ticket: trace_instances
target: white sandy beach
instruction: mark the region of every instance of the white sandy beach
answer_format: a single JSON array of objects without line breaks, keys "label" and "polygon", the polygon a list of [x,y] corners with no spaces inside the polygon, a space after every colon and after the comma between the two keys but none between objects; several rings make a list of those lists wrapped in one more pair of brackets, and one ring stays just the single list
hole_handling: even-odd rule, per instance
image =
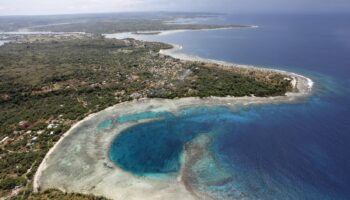
[{"label": "white sandy beach", "polygon": [[123,39],[128,38],[134,38],[138,40],[143,40],[143,36],[148,35],[146,34],[141,34],[144,33],[157,33],[153,35],[163,36],[175,34],[185,32],[192,31],[190,32],[201,31],[208,31],[227,30],[231,29],[250,28],[258,28],[258,26],[252,25],[251,26],[241,27],[224,27],[220,28],[196,29],[187,29],[167,30],[157,30],[147,31],[143,31],[137,32],[140,34],[135,34],[135,32],[126,32],[111,34],[102,34],[107,38]]},{"label": "white sandy beach", "polygon": [[198,106],[227,106],[233,109],[238,106],[246,106],[263,104],[284,103],[295,103],[306,99],[311,94],[313,83],[309,78],[293,73],[269,69],[263,69],[250,66],[240,65],[218,61],[189,56],[184,54],[178,53],[180,47],[176,45],[174,49],[166,50],[162,50],[160,53],[181,59],[186,60],[205,62],[212,62],[229,67],[234,67],[253,68],[259,70],[277,71],[292,77],[297,92],[288,93],[284,96],[274,97],[217,97],[199,98],[195,97],[170,100],[164,99],[142,99],[115,105],[100,112],[91,115],[74,125],[55,145],[48,153],[35,174],[33,187],[35,191],[42,191],[48,189],[59,189],[65,192],[72,192],[99,195],[118,200],[133,199],[151,200],[158,199],[195,199],[199,197],[187,190],[180,173],[178,178],[162,180],[151,179],[137,176],[124,171],[111,162],[109,158],[109,147],[114,138],[124,130],[139,123],[143,123],[150,120],[143,120],[136,122],[130,122],[123,124],[115,124],[112,128],[102,131],[97,129],[97,125],[101,122],[107,119],[115,119],[120,116],[133,114],[150,111],[156,112],[163,111],[171,112],[175,114],[180,110],[184,108]]}]

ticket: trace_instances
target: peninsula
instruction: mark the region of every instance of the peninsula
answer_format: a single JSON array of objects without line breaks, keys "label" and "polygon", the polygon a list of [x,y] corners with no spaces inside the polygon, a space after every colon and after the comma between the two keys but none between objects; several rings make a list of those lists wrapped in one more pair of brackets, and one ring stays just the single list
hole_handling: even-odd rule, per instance
[{"label": "peninsula", "polygon": [[[134,122],[114,127],[113,132],[95,144],[94,140],[100,138],[92,128],[90,137],[81,133],[82,127],[110,114],[129,115],[151,111],[164,111],[175,113],[184,108],[197,105],[209,106],[220,105],[231,107],[239,105],[248,105],[272,103],[291,103],[306,97],[310,91],[310,80],[296,74],[272,70],[200,60],[181,59],[172,57],[172,46],[164,43],[139,41],[132,39],[107,39],[98,34],[88,34],[76,33],[58,34],[21,35],[16,41],[9,42],[0,47],[0,101],[1,105],[0,128],[1,167],[0,196],[21,196],[31,199],[41,199],[48,195],[59,197],[64,196],[60,191],[72,193],[71,198],[86,198],[73,193],[91,194],[116,199],[123,199],[122,194],[127,195],[135,189],[134,184],[142,184],[135,187],[146,192],[160,191],[144,198],[153,199],[165,195],[177,194],[186,199],[192,199],[181,177],[164,182],[139,179],[110,164],[106,155],[109,144],[113,138],[126,128],[139,123]],[[70,149],[79,144],[79,140],[91,143],[83,148],[101,146],[89,156]],[[101,173],[113,177],[119,177],[126,181],[123,185],[110,183],[110,180],[101,180],[97,178]],[[78,162],[67,168],[59,164],[65,152]],[[90,166],[83,176],[74,173],[80,173],[78,166],[87,159],[92,161],[85,166]],[[105,185],[110,184],[119,192],[107,192]],[[137,199],[141,193],[135,192],[133,198]],[[35,190],[43,193],[33,194],[33,185]],[[132,184],[126,188],[125,184]],[[79,184],[75,180],[79,180]]]}]

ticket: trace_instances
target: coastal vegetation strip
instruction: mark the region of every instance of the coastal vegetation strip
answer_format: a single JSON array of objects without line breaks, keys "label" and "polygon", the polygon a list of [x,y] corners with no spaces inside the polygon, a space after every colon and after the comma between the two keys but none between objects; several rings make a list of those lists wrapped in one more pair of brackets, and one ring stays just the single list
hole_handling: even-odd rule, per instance
[{"label": "coastal vegetation strip", "polygon": [[33,175],[47,152],[72,125],[90,114],[97,112],[115,104],[141,98],[166,98],[171,99],[179,97],[238,96],[280,96],[293,90],[291,83],[291,77],[275,72],[261,71],[239,68],[228,69],[219,65],[201,62],[182,61],[171,57],[159,54],[159,50],[172,47],[168,44],[144,42],[131,39],[122,40],[106,39],[100,36],[87,35],[71,36],[41,35],[26,37],[16,42],[8,43],[0,47],[0,156],[2,161],[0,165],[0,196],[6,196],[17,190],[20,196],[27,198],[32,195],[32,185]]}]

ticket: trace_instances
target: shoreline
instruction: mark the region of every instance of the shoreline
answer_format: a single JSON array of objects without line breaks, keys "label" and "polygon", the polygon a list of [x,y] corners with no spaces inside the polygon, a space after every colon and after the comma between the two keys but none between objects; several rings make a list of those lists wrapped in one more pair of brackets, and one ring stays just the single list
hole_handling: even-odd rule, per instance
[{"label": "shoreline", "polygon": [[[264,71],[281,73],[281,74],[293,77],[299,77],[307,80],[307,89],[308,89],[310,93],[314,85],[314,82],[309,78],[305,76],[292,72],[277,69],[262,67],[251,65],[237,64],[229,62],[219,60],[203,58],[199,56],[196,56],[183,53],[178,53],[184,48],[180,45],[174,44],[169,44],[173,46],[173,48],[169,49],[161,49],[159,53],[163,55],[168,56],[185,61],[196,62],[202,62],[220,65],[226,67],[233,67],[240,68],[251,69],[259,71]],[[294,83],[293,85],[295,87],[296,87]]]},{"label": "shoreline", "polygon": [[[182,29],[162,30],[148,30],[142,31],[122,32],[112,33],[104,34],[101,35],[107,38],[121,39],[125,39],[131,37],[136,39],[139,40],[143,40],[139,38],[135,38],[136,37],[149,36],[163,36],[168,35],[185,32],[192,31],[206,31],[225,30],[235,29],[248,28],[257,28],[260,26],[252,25],[247,25],[245,26],[230,27],[212,28],[192,29]],[[150,33],[157,33],[155,34],[148,34]],[[142,34],[142,33],[146,33],[147,34]]]},{"label": "shoreline", "polygon": [[139,35],[143,36],[152,35],[156,35],[161,36],[168,35],[185,32],[190,31],[205,31],[222,30],[226,30],[238,28],[255,28],[258,26],[244,26],[240,27],[236,26],[238,27],[231,27],[213,28],[194,29],[183,29],[165,30],[161,30],[143,31],[126,32],[116,33],[117,34],[122,34]]},{"label": "shoreline", "polygon": [[[122,103],[108,108],[98,113],[92,114],[75,124],[69,131],[65,133],[55,145],[49,151],[40,165],[34,177],[33,186],[35,192],[39,192],[47,189],[58,189],[66,192],[70,192],[99,195],[114,199],[124,199],[118,196],[120,193],[125,194],[133,193],[132,197],[127,199],[138,199],[142,197],[144,199],[177,199],[173,196],[175,192],[183,198],[180,199],[192,199],[191,194],[187,190],[181,172],[178,179],[165,181],[163,180],[154,180],[136,176],[128,172],[122,170],[109,159],[109,151],[110,143],[124,130],[140,123],[144,123],[151,120],[144,120],[118,125],[113,128],[103,135],[97,131],[88,132],[94,127],[104,118],[114,118],[118,116],[134,114],[142,112],[150,112],[168,111],[175,114],[179,111],[186,108],[198,106],[205,106],[209,107],[224,106],[234,109],[238,106],[251,106],[278,103],[294,103],[300,96],[285,96],[281,97],[224,97],[220,98],[214,97],[202,98],[204,99],[194,97],[171,100],[165,99],[143,99]],[[111,187],[115,188],[115,192],[107,189]],[[74,152],[77,147],[79,147],[79,152]],[[86,166],[89,170],[85,173],[84,171]],[[66,155],[71,155],[68,159]],[[137,186],[138,182],[142,186]],[[125,183],[129,187],[124,187]],[[153,195],[143,195],[148,193]],[[83,160],[82,164],[79,159]],[[85,153],[92,151],[92,153]]]},{"label": "shoreline", "polygon": [[248,25],[246,26],[237,26],[227,27],[215,28],[211,28],[195,29],[182,29],[172,30],[158,31],[161,32],[157,35],[168,35],[178,33],[190,31],[207,31],[224,30],[236,29],[247,28],[258,28],[258,26],[252,25]]},{"label": "shoreline", "polygon": [[[187,191],[183,175],[180,171],[179,179],[166,181],[158,180],[153,180],[135,176],[117,167],[109,158],[109,151],[110,143],[124,130],[140,123],[144,123],[149,120],[145,120],[119,125],[107,131],[107,134],[103,135],[97,131],[87,134],[87,131],[92,129],[101,119],[105,119],[106,115],[113,118],[123,115],[127,115],[151,111],[155,112],[164,111],[168,111],[175,114],[179,111],[188,107],[203,106],[213,107],[218,106],[225,106],[234,109],[238,106],[251,106],[268,104],[293,103],[302,98],[307,96],[299,93],[294,95],[274,97],[210,97],[201,99],[197,97],[183,98],[171,100],[167,99],[142,99],[129,102],[125,102],[108,108],[98,113],[92,114],[75,124],[69,131],[65,133],[55,145],[49,151],[40,165],[34,177],[33,186],[35,192],[39,192],[43,189],[51,189],[55,188],[66,192],[70,192],[92,194],[103,196],[114,199],[124,199],[118,196],[121,193],[126,195],[133,192],[133,196],[127,199],[173,199],[175,193],[183,199],[192,199],[191,193]],[[65,165],[67,152],[73,160],[81,159],[91,161],[82,163]],[[84,167],[93,168],[86,173],[81,174],[84,170]],[[75,153],[70,151],[75,149],[77,146],[82,149]],[[111,187],[117,188],[114,193],[107,189]],[[90,156],[84,152],[94,151]],[[79,182],[75,181],[77,175],[79,178]],[[117,184],[114,180],[120,180]],[[138,187],[137,183],[143,183]],[[125,183],[129,187],[123,187]],[[153,195],[143,195],[149,193]],[[68,173],[60,173],[65,171]]]},{"label": "shoreline", "polygon": [[[57,189],[67,192],[72,192],[99,195],[114,199],[123,199],[127,194],[129,199],[196,199],[187,191],[180,171],[179,180],[171,180],[165,181],[155,180],[151,180],[135,176],[119,168],[110,161],[108,154],[108,149],[110,144],[117,135],[127,128],[145,122],[144,120],[115,126],[110,130],[106,130],[107,134],[102,134],[95,130],[89,130],[96,126],[98,121],[104,118],[133,114],[150,111],[168,111],[176,114],[179,111],[185,108],[199,106],[226,106],[233,109],[238,106],[244,106],[287,103],[295,103],[301,101],[311,95],[313,84],[312,80],[304,76],[291,72],[274,69],[261,68],[247,65],[242,65],[192,56],[175,52],[181,50],[181,46],[173,44],[174,48],[160,51],[159,53],[168,56],[174,57],[183,61],[206,62],[213,63],[227,67],[233,67],[248,68],[256,70],[266,70],[280,73],[293,77],[294,87],[298,92],[288,92],[285,96],[269,97],[209,97],[205,98],[193,97],[174,99],[150,99],[146,98],[117,104],[99,112],[91,114],[82,120],[73,125],[48,152],[38,168],[33,180],[33,188],[35,192],[39,192],[43,189]],[[71,156],[77,159],[65,158],[68,152]],[[76,174],[73,176],[74,173],[80,174],[77,182]],[[109,191],[110,186],[116,189],[113,191]]]}]

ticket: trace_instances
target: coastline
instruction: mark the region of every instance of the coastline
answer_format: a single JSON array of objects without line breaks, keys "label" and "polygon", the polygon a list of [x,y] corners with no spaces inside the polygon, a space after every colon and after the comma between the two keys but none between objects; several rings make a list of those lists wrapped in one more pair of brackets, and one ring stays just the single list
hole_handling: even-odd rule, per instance
[{"label": "coastline", "polygon": [[228,27],[216,28],[212,28],[196,29],[181,29],[175,30],[159,31],[161,32],[157,35],[168,35],[178,33],[190,31],[209,31],[222,30],[226,30],[242,28],[256,28],[259,26],[252,25],[248,25],[246,26]]},{"label": "coastline", "polygon": [[[165,30],[154,30],[144,31],[134,32],[136,31],[128,32],[123,32],[108,34],[101,34],[107,38],[124,39],[130,37],[134,38],[139,40],[141,38],[136,38],[138,37],[154,35],[159,36],[164,36],[179,33],[191,31],[206,31],[225,30],[235,29],[248,28],[258,28],[258,26],[254,25],[249,25],[245,26],[229,27],[213,28],[193,29],[185,29]],[[156,33],[154,34],[148,34],[150,33]],[[146,33],[147,34],[142,34],[142,33]]]},{"label": "coastline", "polygon": [[[170,49],[161,49],[159,53],[163,55],[186,61],[202,62],[215,64],[231,68],[231,67],[253,69],[259,71],[264,71],[281,73],[282,74],[293,77],[299,77],[299,78],[307,80],[307,87],[302,89],[300,85],[298,89],[305,90],[309,90],[310,93],[312,89],[314,84],[314,83],[311,79],[305,76],[292,72],[285,71],[277,69],[261,67],[250,65],[237,64],[229,62],[219,60],[203,58],[202,57],[190,55],[178,52],[181,51],[183,47],[180,45],[174,44],[170,44],[174,47]],[[292,87],[297,87],[294,83]]]},{"label": "coastline", "polygon": [[[175,114],[179,111],[186,108],[196,106],[226,106],[234,109],[238,106],[246,106],[275,103],[292,103],[299,97],[295,96],[286,96],[282,97],[272,97],[268,98],[262,97],[225,97],[221,98],[211,97],[202,99],[194,97],[171,100],[163,99],[144,99],[118,104],[98,113],[92,114],[76,124],[67,132],[61,138],[48,153],[40,165],[35,175],[33,185],[35,193],[48,189],[59,189],[65,192],[71,192],[100,195],[114,199],[123,199],[123,195],[131,197],[127,199],[177,199],[180,195],[182,199],[193,199],[192,193],[187,191],[182,174],[175,180],[155,180],[138,177],[124,171],[111,162],[108,155],[110,143],[124,130],[140,123],[144,123],[148,121],[143,120],[114,126],[111,130],[108,130],[102,134],[94,129],[101,120],[107,118],[115,118],[122,115],[128,115],[143,112],[154,112],[167,111]],[[115,190],[108,190],[112,186]],[[70,155],[68,159],[66,155]]]},{"label": "coastline", "polygon": [[[158,180],[150,180],[135,176],[122,170],[109,161],[108,151],[109,145],[117,135],[127,128],[147,121],[143,120],[114,126],[111,130],[107,130],[102,135],[99,131],[93,130],[88,130],[96,127],[96,123],[104,118],[121,116],[151,111],[168,111],[175,114],[182,109],[195,106],[226,106],[233,109],[238,106],[245,106],[267,104],[290,103],[295,103],[303,100],[311,95],[313,84],[312,80],[304,76],[295,73],[273,69],[262,68],[246,65],[241,65],[178,53],[182,46],[174,45],[174,49],[162,50],[158,53],[185,61],[208,62],[228,67],[248,68],[256,70],[266,70],[280,73],[293,77],[295,92],[288,92],[285,96],[271,97],[212,97],[202,98],[194,97],[174,99],[141,99],[130,102],[126,102],[115,105],[97,113],[92,114],[72,126],[48,152],[39,167],[34,177],[33,186],[35,192],[39,192],[42,190],[55,188],[67,192],[73,192],[100,195],[114,199],[123,199],[127,196],[130,199],[196,199],[187,189],[180,174],[177,180],[162,181]],[[66,158],[67,153],[71,153],[71,158]],[[107,188],[112,186],[115,190],[111,191]],[[74,160],[82,158],[82,162]]]},{"label": "coastline", "polygon": [[[155,112],[164,111],[168,111],[176,114],[180,110],[190,107],[197,106],[227,106],[233,109],[237,106],[245,106],[275,103],[292,103],[305,95],[289,95],[291,96],[273,97],[226,97],[220,98],[214,97],[210,97],[202,99],[194,97],[171,100],[163,99],[142,99],[135,101],[118,104],[98,113],[92,114],[83,120],[74,125],[55,145],[44,158],[35,175],[33,186],[36,192],[47,189],[55,188],[67,192],[73,192],[100,195],[114,199],[123,199],[124,194],[133,199],[174,199],[181,196],[181,199],[192,199],[192,194],[187,191],[182,175],[176,180],[163,181],[157,180],[150,180],[138,177],[122,170],[116,166],[109,159],[108,153],[109,146],[116,136],[128,127],[147,122],[143,120],[136,122],[118,125],[102,135],[99,131],[91,131],[101,119],[108,118],[116,118],[116,112],[118,116],[151,111]],[[111,187],[116,189],[112,191],[107,189]],[[71,155],[68,159],[66,155]],[[83,164],[78,160],[83,160]]]}]

